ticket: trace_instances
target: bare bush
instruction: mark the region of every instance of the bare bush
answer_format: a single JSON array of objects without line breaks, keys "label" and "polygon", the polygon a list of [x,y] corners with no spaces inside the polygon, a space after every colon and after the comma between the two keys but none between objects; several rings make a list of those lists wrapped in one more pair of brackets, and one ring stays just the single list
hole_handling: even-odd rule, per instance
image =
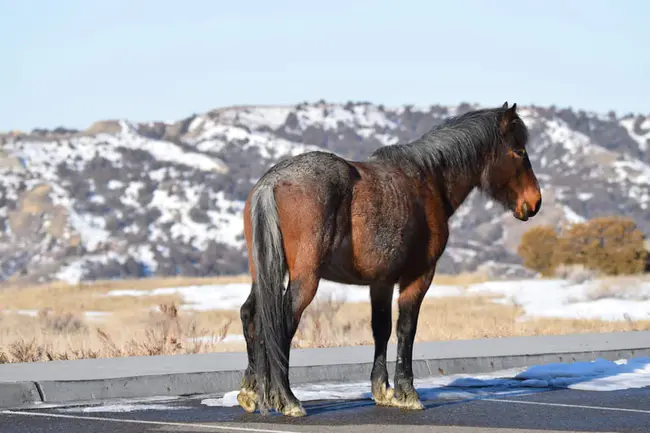
[{"label": "bare bush", "polygon": [[333,295],[326,298],[317,298],[310,304],[304,312],[297,331],[296,336],[292,345],[295,347],[301,347],[306,344],[312,347],[324,347],[330,344],[333,340],[337,338],[335,319],[344,302],[343,300],[337,300]]},{"label": "bare bush", "polygon": [[[125,356],[162,355],[188,353],[197,353],[207,350],[211,346],[224,340],[227,336],[232,323],[232,319],[227,320],[221,325],[216,334],[210,334],[207,330],[200,328],[196,322],[190,317],[183,317],[174,303],[159,305],[158,311],[150,312],[149,323],[142,336],[129,339],[126,344],[121,347],[116,344],[107,332],[98,330],[99,335],[105,347],[105,351],[113,356]],[[207,343],[201,340],[207,335],[210,337]]]},{"label": "bare bush", "polygon": [[49,308],[39,310],[37,314],[38,321],[43,330],[56,333],[67,334],[87,331],[87,326],[81,318],[75,314],[71,313],[58,313]]},{"label": "bare bush", "polygon": [[37,362],[41,360],[45,351],[43,347],[36,343],[35,339],[30,340],[20,340],[11,344],[9,348],[9,353],[15,362]]},{"label": "bare bush", "polygon": [[589,290],[587,294],[587,300],[594,301],[604,299],[615,299],[637,301],[645,301],[650,300],[650,291],[637,281],[610,281],[606,280],[601,282]]},{"label": "bare bush", "polygon": [[581,264],[566,265],[562,264],[555,269],[554,275],[559,278],[564,279],[573,284],[580,284],[594,280],[599,276],[599,272],[588,268]]}]

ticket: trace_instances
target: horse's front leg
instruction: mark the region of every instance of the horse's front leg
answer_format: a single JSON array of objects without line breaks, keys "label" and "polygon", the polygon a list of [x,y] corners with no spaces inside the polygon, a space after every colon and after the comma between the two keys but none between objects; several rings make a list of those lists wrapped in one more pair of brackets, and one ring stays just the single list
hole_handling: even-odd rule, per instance
[{"label": "horse's front leg", "polygon": [[397,354],[394,384],[394,393],[392,405],[405,409],[420,410],[424,408],[413,385],[412,354],[420,307],[426,293],[432,281],[434,271],[432,270],[426,274],[417,278],[400,281],[400,292],[398,300],[399,315],[397,325],[397,335],[398,339]]}]

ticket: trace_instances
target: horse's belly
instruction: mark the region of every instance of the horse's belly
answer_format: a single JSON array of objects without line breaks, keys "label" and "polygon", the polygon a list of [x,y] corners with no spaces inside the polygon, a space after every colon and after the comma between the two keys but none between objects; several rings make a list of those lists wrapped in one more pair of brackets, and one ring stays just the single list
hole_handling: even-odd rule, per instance
[{"label": "horse's belly", "polygon": [[368,285],[375,281],[389,279],[395,272],[395,267],[400,267],[401,257],[397,256],[387,256],[385,250],[375,249],[368,245],[353,249],[349,241],[349,238],[345,238],[341,244],[331,252],[330,258],[326,264],[321,268],[321,277],[327,280],[345,284],[362,285]]},{"label": "horse's belly", "polygon": [[320,271],[322,278],[327,280],[345,284],[367,285],[370,282],[359,273],[354,264],[353,253],[349,240],[347,236],[330,252],[329,259],[322,267]]},{"label": "horse's belly", "polygon": [[352,267],[338,266],[327,264],[321,270],[321,278],[330,281],[343,284],[356,285],[369,285],[372,283],[373,279],[360,274]]}]

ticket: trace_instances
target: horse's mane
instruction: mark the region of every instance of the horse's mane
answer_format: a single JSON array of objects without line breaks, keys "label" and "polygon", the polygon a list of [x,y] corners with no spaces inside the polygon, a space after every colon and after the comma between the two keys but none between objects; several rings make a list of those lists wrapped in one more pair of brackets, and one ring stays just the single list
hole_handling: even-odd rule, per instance
[{"label": "horse's mane", "polygon": [[[416,140],[407,143],[384,146],[378,149],[371,155],[371,160],[385,161],[402,167],[406,165],[420,172],[429,173],[436,170],[441,170],[448,172],[471,174],[477,174],[485,168],[486,164],[490,162],[490,156],[504,150],[505,144],[500,138],[499,119],[506,109],[502,107],[475,110],[448,119],[436,126]],[[527,131],[525,125],[517,118],[516,138],[520,143],[525,144],[527,137]]]}]

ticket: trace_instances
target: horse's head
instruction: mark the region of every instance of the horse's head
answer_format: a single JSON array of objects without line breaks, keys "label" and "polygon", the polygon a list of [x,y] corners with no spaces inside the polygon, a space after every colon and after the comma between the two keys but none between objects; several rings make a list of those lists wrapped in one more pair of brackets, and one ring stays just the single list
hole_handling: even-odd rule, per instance
[{"label": "horse's head", "polygon": [[525,221],[537,214],[541,206],[542,200],[541,191],[526,150],[528,135],[527,127],[516,112],[516,103],[509,108],[506,101],[498,117],[498,141],[492,163],[484,173],[481,186],[496,200],[513,212],[514,216],[521,221]]}]

